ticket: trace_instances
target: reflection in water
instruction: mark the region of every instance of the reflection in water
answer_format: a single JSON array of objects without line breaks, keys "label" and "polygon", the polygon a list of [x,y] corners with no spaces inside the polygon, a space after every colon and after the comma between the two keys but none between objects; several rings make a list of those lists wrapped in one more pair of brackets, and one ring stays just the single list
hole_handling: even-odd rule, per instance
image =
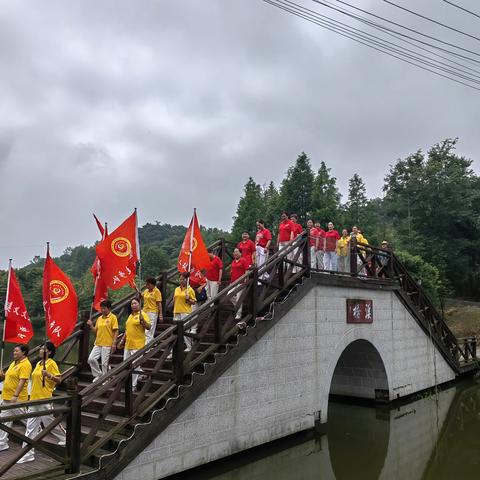
[{"label": "reflection in water", "polygon": [[436,394],[427,395],[423,398],[390,410],[335,403],[329,405],[329,417],[328,434],[316,439],[310,439],[298,445],[287,447],[280,445],[281,451],[265,446],[265,457],[256,458],[246,454],[236,461],[237,467],[232,469],[232,462],[227,460],[230,470],[219,475],[217,470],[210,467],[188,474],[183,473],[182,479],[238,480],[345,480],[349,479],[362,480],[449,480],[453,479],[472,480],[480,479],[480,384],[469,382]]},{"label": "reflection in water", "polygon": [[[355,479],[360,480],[367,480],[379,478],[385,461],[389,439],[390,425],[388,412],[383,414],[373,408],[355,407],[349,404],[345,404],[332,402],[329,406],[328,435],[329,454],[332,467],[336,480],[350,480],[352,476],[352,469],[356,472]],[[348,455],[348,461],[346,461],[346,455]]]}]

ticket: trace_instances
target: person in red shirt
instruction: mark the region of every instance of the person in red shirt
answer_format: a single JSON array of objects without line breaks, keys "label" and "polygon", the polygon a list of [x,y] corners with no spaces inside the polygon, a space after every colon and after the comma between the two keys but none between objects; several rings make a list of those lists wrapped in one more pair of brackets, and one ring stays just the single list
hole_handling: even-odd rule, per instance
[{"label": "person in red shirt", "polygon": [[222,260],[217,256],[210,252],[209,254],[210,260],[210,265],[206,271],[206,286],[208,300],[217,295],[222,277],[223,265]]},{"label": "person in red shirt", "polygon": [[257,222],[257,231],[255,243],[256,247],[256,266],[259,268],[266,262],[271,241],[272,237],[269,229],[265,228],[264,221],[260,219]]},{"label": "person in red shirt", "polygon": [[[299,235],[303,232],[303,228],[298,222],[298,218],[296,214],[290,214],[290,218],[292,233],[292,241]],[[298,246],[289,256],[290,260],[300,264],[303,262],[303,254],[301,253],[297,256],[298,251],[299,247]],[[296,266],[292,268],[294,273],[298,271],[299,267]]]},{"label": "person in red shirt", "polygon": [[292,239],[294,239],[303,232],[303,228],[302,227],[298,222],[298,216],[295,214],[291,214],[290,217],[290,221],[292,225],[291,230],[292,228]]},{"label": "person in red shirt", "polygon": [[324,270],[324,262],[325,240],[325,231],[321,227],[320,222],[315,222],[315,226],[317,238],[315,248],[316,246],[316,268],[320,270]]},{"label": "person in red shirt", "polygon": [[249,232],[242,232],[242,240],[237,244],[237,248],[241,251],[242,256],[247,262],[249,266],[255,263],[255,244],[249,237]]},{"label": "person in red shirt", "polygon": [[308,233],[310,252],[310,264],[312,269],[316,269],[316,247],[318,240],[318,234],[317,230],[314,226],[313,220],[309,219],[306,225]]},{"label": "person in red shirt", "polygon": [[288,245],[289,241],[293,239],[292,224],[288,217],[288,215],[286,212],[282,212],[281,216],[281,220],[279,224],[277,241],[278,249],[281,250]]},{"label": "person in red shirt", "polygon": [[[246,273],[249,267],[248,263],[245,258],[243,258],[239,249],[235,248],[233,252],[233,260],[231,264],[231,273],[230,284],[235,282]],[[237,320],[241,320],[243,305],[239,303],[242,292],[241,290],[235,294],[234,298],[235,308],[237,309],[235,317]],[[243,327],[243,324],[238,326]]]},{"label": "person in red shirt", "polygon": [[336,271],[337,269],[337,241],[341,238],[337,230],[334,229],[334,225],[331,221],[328,224],[328,229],[325,233],[325,270]]}]

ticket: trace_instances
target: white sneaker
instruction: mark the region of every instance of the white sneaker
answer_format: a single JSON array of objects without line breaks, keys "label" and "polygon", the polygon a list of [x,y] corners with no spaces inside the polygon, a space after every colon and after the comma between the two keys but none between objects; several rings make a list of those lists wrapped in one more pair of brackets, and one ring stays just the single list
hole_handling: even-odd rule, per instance
[{"label": "white sneaker", "polygon": [[60,440],[58,443],[59,446],[66,446],[66,440]]},{"label": "white sneaker", "polygon": [[3,451],[9,449],[9,445],[7,444],[0,444],[0,451]]},{"label": "white sneaker", "polygon": [[17,463],[24,463],[34,461],[35,459],[34,455],[29,454],[25,454],[20,460],[19,459]]}]

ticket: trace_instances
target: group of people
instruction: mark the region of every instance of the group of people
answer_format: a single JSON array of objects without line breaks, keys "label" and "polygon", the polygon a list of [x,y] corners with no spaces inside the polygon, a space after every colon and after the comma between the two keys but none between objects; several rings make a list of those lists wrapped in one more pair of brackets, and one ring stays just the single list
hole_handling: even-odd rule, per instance
[{"label": "group of people", "polygon": [[[112,311],[112,304],[108,299],[100,303],[101,315],[94,321],[88,319],[87,324],[95,335],[94,345],[88,359],[94,382],[108,372],[111,354],[118,348],[124,350],[123,356],[125,360],[146,346],[154,337],[157,324],[163,320],[162,297],[155,278],[148,278],[140,298],[130,301],[131,312],[126,321],[124,333],[119,340],[119,325],[117,317]],[[13,360],[5,372],[0,369],[0,380],[4,380],[1,404],[9,404],[31,400],[51,398],[55,388],[63,379],[54,358],[55,346],[47,341],[40,349],[40,360],[32,371],[32,366],[27,356],[29,351],[28,346],[21,344],[14,347]],[[360,250],[368,245],[368,241],[357,226],[353,226],[350,233],[345,228],[340,235],[332,222],[328,222],[326,231],[322,229],[319,221],[307,220],[306,225],[310,250],[311,269],[348,272],[350,267],[350,243],[355,240]],[[203,272],[196,271],[180,273],[179,285],[173,294],[173,320],[182,321],[204,301],[217,295],[223,278],[224,266],[222,261],[215,253],[210,253],[210,266]],[[272,247],[273,236],[262,219],[256,221],[257,230],[254,242],[246,230],[234,249],[230,272],[230,283],[236,282],[253,266],[260,267],[265,263]],[[297,215],[283,212],[280,219],[276,244],[280,252],[305,231],[299,223]],[[48,425],[54,420],[48,412],[49,404],[28,406],[28,411],[35,412],[45,410],[45,415],[29,418],[26,423],[25,437],[35,437],[43,426]],[[242,320],[241,290],[233,298],[235,305],[239,329],[246,327]],[[65,444],[65,431],[60,423],[52,431],[61,444]],[[9,448],[7,432],[0,430],[0,451]],[[34,460],[35,453],[33,448],[21,458],[20,463]],[[132,386],[135,391],[142,371],[138,369],[132,376]],[[26,413],[23,407],[7,411],[9,416]],[[186,352],[192,349],[192,338],[185,336]],[[384,241],[381,246],[385,250],[389,249],[388,242]],[[302,262],[301,253],[297,252],[297,263]],[[196,326],[192,326],[189,333],[196,334]],[[28,393],[28,383],[31,382],[30,397]]]},{"label": "group of people", "polygon": [[[52,397],[55,387],[63,380],[57,364],[54,359],[56,347],[50,342],[46,342],[39,350],[40,359],[32,372],[32,365],[28,357],[29,349],[28,345],[22,344],[16,345],[13,350],[13,360],[5,371],[0,370],[0,378],[3,382],[2,395],[0,405],[10,405],[29,400],[47,400]],[[31,417],[26,420],[25,437],[35,438],[41,430],[42,426],[46,427],[55,420],[49,411],[52,407],[48,402],[38,405],[29,405],[28,413],[46,412],[44,415]],[[50,431],[58,440],[59,445],[66,445],[66,432],[62,425],[58,424]],[[20,404],[18,408],[6,410],[0,416],[22,415],[27,413],[27,409]],[[8,435],[6,431],[0,429],[0,452],[9,449]],[[17,463],[32,462],[35,458],[35,451],[32,447]],[[1,422],[8,427],[12,428],[12,422]],[[30,396],[29,393],[29,382],[30,384]]]}]

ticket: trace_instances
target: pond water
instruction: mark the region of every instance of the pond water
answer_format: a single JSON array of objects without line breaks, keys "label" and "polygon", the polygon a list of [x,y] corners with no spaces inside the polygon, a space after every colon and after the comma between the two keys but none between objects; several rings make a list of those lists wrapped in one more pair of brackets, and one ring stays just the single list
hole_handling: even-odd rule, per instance
[{"label": "pond water", "polygon": [[432,393],[409,403],[393,408],[379,408],[332,402],[329,406],[329,421],[326,435],[315,436],[310,433],[270,445],[216,464],[182,474],[182,479],[215,480],[367,480],[385,479],[420,480],[480,479],[480,384],[475,381],[468,381],[437,393]]}]

